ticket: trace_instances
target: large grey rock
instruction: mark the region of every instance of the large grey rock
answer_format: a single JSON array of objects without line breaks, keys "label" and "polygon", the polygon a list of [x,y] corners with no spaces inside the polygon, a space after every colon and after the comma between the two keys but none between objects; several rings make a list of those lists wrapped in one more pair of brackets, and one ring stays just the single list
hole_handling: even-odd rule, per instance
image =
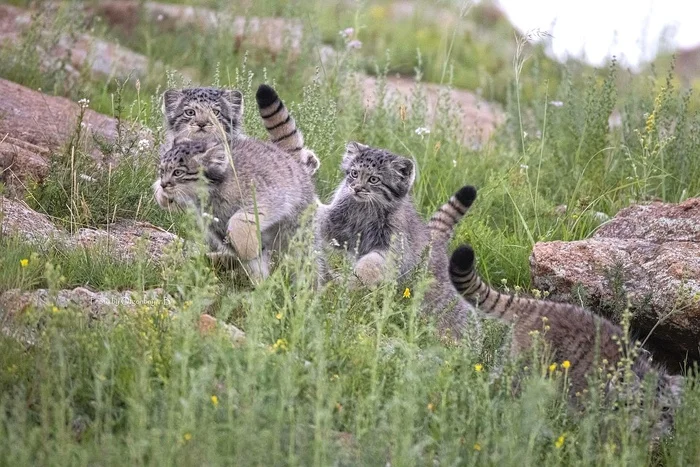
[{"label": "large grey rock", "polygon": [[115,77],[123,80],[129,77],[145,77],[149,68],[147,57],[117,44],[83,33],[62,33],[56,35],[52,27],[56,13],[54,9],[44,5],[38,13],[9,5],[0,5],[0,47],[23,45],[23,34],[33,26],[38,31],[40,40],[34,43],[35,48],[45,72],[56,70],[60,66],[71,79],[79,79],[82,70],[87,70],[92,76],[102,78]]},{"label": "large grey rock", "polygon": [[168,246],[179,240],[177,236],[149,223],[130,220],[121,220],[100,229],[80,228],[73,234],[53,224],[49,216],[33,210],[23,202],[0,196],[0,228],[3,235],[18,237],[40,248],[50,243],[59,244],[66,248],[91,247],[109,247],[111,254],[124,259],[132,259],[137,255],[147,254],[149,259],[159,262],[167,253]]},{"label": "large grey rock", "polygon": [[612,220],[601,227],[590,239],[573,242],[546,242],[536,244],[530,259],[533,287],[549,291],[554,300],[574,302],[578,286],[584,290],[588,305],[604,314],[613,305],[624,307],[626,293],[633,313],[633,331],[642,341],[648,337],[647,345],[659,358],[676,366],[688,356],[693,360],[700,357],[700,199],[695,197],[680,204],[657,203],[629,207],[619,212]]},{"label": "large grey rock", "polygon": [[[185,5],[154,2],[144,2],[129,0],[102,0],[95,3],[89,7],[93,12],[102,16],[110,25],[118,25],[129,30],[134,28],[139,20],[145,21],[162,30],[193,30],[207,32],[219,28],[230,35],[232,43],[237,49],[250,47],[265,50],[277,54],[285,51],[296,57],[300,52],[303,33],[301,21],[287,18],[265,17],[245,17],[235,15],[225,9],[219,10]],[[243,8],[239,1],[237,7]]]}]

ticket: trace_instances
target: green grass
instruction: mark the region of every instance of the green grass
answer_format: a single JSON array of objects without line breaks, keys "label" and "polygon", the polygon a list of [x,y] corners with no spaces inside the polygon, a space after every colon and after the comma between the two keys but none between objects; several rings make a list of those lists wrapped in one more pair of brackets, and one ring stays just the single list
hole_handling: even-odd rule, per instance
[{"label": "green grass", "polygon": [[[133,260],[115,257],[105,246],[68,251],[49,244],[40,249],[13,238],[0,237],[0,290],[88,286],[97,289],[141,290],[162,285],[179,300],[169,311],[148,305],[103,321],[89,320],[78,310],[32,310],[25,319],[38,327],[36,343],[28,348],[9,337],[0,337],[0,460],[3,465],[65,464],[138,465],[428,465],[694,465],[700,461],[695,425],[700,411],[699,379],[691,372],[674,433],[652,451],[647,444],[648,427],[631,431],[633,408],[610,409],[593,397],[582,413],[569,409],[559,385],[564,373],[548,374],[549,361],[542,353],[527,361],[509,358],[506,328],[488,322],[483,350],[442,342],[417,312],[424,282],[418,277],[407,300],[391,283],[376,291],[348,293],[341,283],[315,292],[307,234],[268,281],[254,290],[209,269],[203,257],[172,252],[163,267],[143,255]],[[518,74],[512,69],[524,60],[505,24],[495,24],[489,41],[463,27],[455,30],[415,19],[376,19],[387,11],[385,1],[347,9],[334,2],[299,3],[262,1],[234,11],[251,15],[277,14],[301,19],[306,32],[300,57],[235,48],[224,30],[162,32],[154,25],[140,24],[130,33],[98,25],[93,33],[117,40],[174,70],[191,70],[200,83],[233,86],[244,92],[246,133],[265,138],[253,97],[259,82],[274,82],[321,161],[316,191],[326,201],[341,178],[339,163],[346,142],[353,139],[415,158],[420,170],[412,196],[425,218],[465,183],[479,187],[478,200],[458,228],[455,243],[470,241],[478,255],[480,272],[492,283],[530,289],[528,257],[535,241],[586,239],[600,224],[596,211],[611,215],[632,203],[657,199],[675,203],[700,194],[698,99],[678,87],[673,71],[632,75],[614,65],[600,70],[549,62],[536,47]],[[93,109],[121,118],[121,140],[102,149],[123,162],[109,168],[69,145],[56,153],[46,182],[29,188],[26,202],[72,229],[99,226],[117,217],[148,221],[195,241],[201,235],[186,216],[158,209],[149,188],[156,177],[157,145],[162,135],[159,94],[179,79],[154,70],[141,80],[118,83],[81,75],[75,83],[66,81],[60,67],[41,70],[33,46],[36,30],[20,44],[1,53],[0,76],[71,99],[88,98]],[[381,78],[394,73],[412,74],[417,66],[424,80],[477,89],[503,104],[508,118],[490,143],[480,149],[461,146],[462,129],[447,100],[440,101],[437,121],[426,125],[426,102],[418,90],[405,117],[391,101],[368,111],[350,77],[353,71],[370,70]],[[197,315],[207,310],[247,331],[247,343],[234,348],[224,335],[202,336],[196,330]],[[351,25],[357,29],[364,48],[347,54],[337,31]],[[321,43],[334,44],[342,58],[337,65],[317,69]],[[144,150],[137,145],[141,138],[132,123],[152,130],[156,145]],[[54,23],[56,32],[85,30],[67,15]],[[620,112],[621,126],[611,128],[607,121],[612,108]],[[646,392],[645,420],[655,417]],[[414,129],[429,125],[430,135],[418,136]],[[227,2],[213,1],[196,3],[225,8]],[[464,22],[478,21],[478,8]]]}]

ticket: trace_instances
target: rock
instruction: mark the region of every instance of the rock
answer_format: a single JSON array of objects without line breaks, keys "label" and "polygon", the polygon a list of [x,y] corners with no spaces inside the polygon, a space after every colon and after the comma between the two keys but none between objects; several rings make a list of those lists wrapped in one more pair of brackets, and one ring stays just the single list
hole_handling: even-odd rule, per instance
[{"label": "rock", "polygon": [[[448,93],[450,102],[461,121],[460,128],[464,130],[462,143],[470,147],[479,147],[486,143],[494,131],[505,119],[504,113],[496,104],[487,102],[471,92],[431,83],[421,83],[427,99],[428,119],[427,125],[434,121],[439,96],[443,93]],[[394,101],[398,104],[405,104],[409,109],[416,85],[415,80],[401,77],[389,77],[387,80],[385,102]],[[361,82],[361,87],[364,95],[363,99],[366,107],[371,108],[375,107],[377,103],[377,78],[361,75],[357,77]]]},{"label": "rock", "polygon": [[3,235],[17,236],[25,241],[36,245],[40,248],[46,246],[49,240],[68,248],[108,246],[113,255],[126,259],[132,259],[137,255],[147,254],[154,261],[160,261],[166,253],[168,246],[177,241],[177,236],[151,224],[132,220],[121,220],[102,229],[80,229],[73,235],[52,223],[48,215],[39,213],[31,209],[23,202],[0,197],[0,226]]},{"label": "rock", "polygon": [[8,5],[0,5],[0,45],[21,45],[24,39],[22,35],[38,20],[41,24],[36,27],[47,41],[38,41],[35,45],[45,72],[63,67],[71,78],[78,79],[83,69],[87,68],[93,77],[103,78],[116,77],[123,80],[129,77],[146,77],[149,65],[148,59],[143,55],[121,46],[87,34],[60,34],[57,38],[53,37],[51,27],[55,12],[48,8],[42,8],[39,15],[30,11]]},{"label": "rock", "polygon": [[82,286],[74,289],[67,289],[59,290],[53,293],[46,289],[27,291],[12,289],[0,294],[0,334],[13,338],[25,345],[30,346],[36,342],[36,327],[19,321],[20,316],[31,309],[48,310],[53,313],[59,313],[69,308],[78,309],[85,313],[91,318],[102,318],[110,316],[117,316],[119,312],[130,312],[144,306],[167,308],[176,302],[160,288],[148,290],[143,292],[123,291],[102,291],[94,292]]},{"label": "rock", "polygon": [[[0,79],[0,181],[7,185],[24,186],[28,180],[42,181],[48,171],[50,157],[57,153],[64,153],[69,143],[73,143],[76,150],[89,155],[99,163],[116,161],[126,149],[135,147],[134,141],[145,139],[152,143],[153,138],[149,131],[135,123],[122,123],[121,140],[118,142],[117,119],[96,112],[86,107],[89,103],[80,104],[62,97],[50,96],[6,80]],[[102,153],[104,145],[96,142],[113,144],[109,154]],[[81,113],[82,117],[80,135],[78,140],[74,142]]]},{"label": "rock", "polygon": [[145,19],[161,29],[167,31],[190,30],[195,29],[201,32],[206,32],[221,28],[228,31],[237,49],[248,47],[263,49],[276,54],[286,51],[295,57],[300,52],[303,33],[301,21],[287,18],[236,16],[227,11],[219,11],[201,7],[153,2],[142,2],[130,0],[104,0],[91,7],[93,12],[103,17],[110,25],[117,25],[129,31],[138,24],[138,18]]},{"label": "rock", "polygon": [[209,314],[204,314],[200,316],[199,323],[199,331],[201,335],[208,335],[214,333],[219,327],[225,331],[234,345],[242,345],[245,341],[245,333],[236,327],[230,324],[221,322]]},{"label": "rock", "polygon": [[656,203],[629,207],[620,211],[613,219],[601,227],[590,239],[572,242],[546,242],[536,244],[530,259],[533,287],[550,292],[552,298],[561,301],[577,301],[573,296],[578,286],[583,288],[589,306],[603,314],[614,303],[618,309],[625,307],[624,293],[629,299],[633,316],[632,327],[637,337],[644,340],[651,331],[646,346],[675,371],[687,356],[696,361],[700,356],[700,198],[694,198],[679,204]]}]

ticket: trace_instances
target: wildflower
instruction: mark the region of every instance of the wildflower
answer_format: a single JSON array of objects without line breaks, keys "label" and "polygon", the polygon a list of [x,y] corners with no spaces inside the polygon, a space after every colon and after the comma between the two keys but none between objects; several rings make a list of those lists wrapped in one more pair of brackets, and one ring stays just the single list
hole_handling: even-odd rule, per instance
[{"label": "wildflower", "polygon": [[525,164],[520,164],[520,168],[524,170],[528,170],[529,168],[529,166]]},{"label": "wildflower", "polygon": [[54,305],[51,309],[52,313],[56,314],[57,313],[60,311],[58,307]]},{"label": "wildflower", "polygon": [[354,28],[350,27],[349,27],[339,31],[339,35],[345,39],[346,39],[353,36],[354,34]]},{"label": "wildflower", "polygon": [[337,374],[333,374],[331,378],[331,381],[337,381],[339,379],[339,375]]},{"label": "wildflower", "polygon": [[479,363],[478,363],[474,365],[474,370],[477,372],[481,372],[483,369],[483,365]]},{"label": "wildflower", "polygon": [[427,409],[432,412],[434,411],[434,407],[435,408],[433,403],[429,403],[427,406]]},{"label": "wildflower", "polygon": [[280,350],[286,350],[287,348],[287,343],[286,339],[277,339],[277,340],[273,346],[272,345],[272,349],[273,351]]},{"label": "wildflower", "polygon": [[562,435],[558,437],[558,438],[555,442],[555,446],[558,450],[559,449],[564,445],[565,438],[565,436],[563,433]]},{"label": "wildflower", "polygon": [[85,181],[90,182],[95,182],[98,180],[86,174],[79,174],[79,178]]},{"label": "wildflower", "polygon": [[481,451],[481,447],[479,443],[475,443],[473,449],[476,451]]},{"label": "wildflower", "polygon": [[454,160],[452,162],[454,168],[458,167],[457,166],[457,162],[458,161]]},{"label": "wildflower", "polygon": [[217,407],[219,403],[218,397],[216,395],[212,395],[210,399],[211,399],[211,401],[215,408],[216,407]]},{"label": "wildflower", "polygon": [[550,101],[549,104],[555,107],[561,107],[565,104],[561,101]]},{"label": "wildflower", "polygon": [[554,372],[557,368],[557,364],[556,363],[552,363],[549,367],[549,371],[550,373]]},{"label": "wildflower", "polygon": [[360,49],[362,46],[362,42],[358,40],[351,40],[353,41],[349,41],[346,45],[346,47],[348,50],[353,49]]},{"label": "wildflower", "polygon": [[144,151],[149,149],[151,144],[149,140],[145,139],[138,140],[137,147],[139,151]]},{"label": "wildflower", "polygon": [[281,320],[283,318],[283,314],[279,312],[275,315],[275,317],[277,320]]},{"label": "wildflower", "polygon": [[341,404],[338,402],[337,402],[335,407],[338,412],[341,412],[343,408],[342,404]]},{"label": "wildflower", "polygon": [[186,443],[192,439],[192,437],[191,433],[188,432],[183,435],[183,438]]},{"label": "wildflower", "polygon": [[566,360],[560,365],[565,369],[565,370],[570,368],[571,365],[570,361]]},{"label": "wildflower", "polygon": [[22,268],[26,268],[27,267],[29,263],[29,259],[24,258],[26,259],[20,259],[20,265]]},{"label": "wildflower", "polygon": [[89,106],[90,100],[86,98],[83,98],[79,100],[78,103],[82,109],[86,109]]},{"label": "wildflower", "polygon": [[425,127],[419,127],[415,129],[415,134],[416,134],[422,137],[425,135],[430,134],[430,129]]},{"label": "wildflower", "polygon": [[406,298],[410,298],[411,296],[410,288],[406,287],[403,293],[403,297]]}]

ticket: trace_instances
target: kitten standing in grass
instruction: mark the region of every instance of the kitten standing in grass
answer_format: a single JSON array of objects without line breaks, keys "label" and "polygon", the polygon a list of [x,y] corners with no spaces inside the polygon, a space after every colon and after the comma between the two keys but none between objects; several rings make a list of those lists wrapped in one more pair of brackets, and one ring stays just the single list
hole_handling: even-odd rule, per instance
[{"label": "kitten standing in grass", "polygon": [[[231,253],[248,265],[250,273],[256,278],[265,278],[269,273],[270,252],[280,249],[296,227],[297,218],[315,196],[311,177],[320,164],[313,152],[304,147],[303,137],[274,89],[266,85],[260,85],[257,96],[263,120],[275,144],[268,144],[242,135],[243,99],[240,91],[215,88],[196,88],[166,91],[163,96],[166,127],[165,151],[161,153],[160,176],[153,185],[156,200],[161,207],[168,208],[174,204],[181,207],[198,205],[196,189],[200,167],[207,183],[209,199],[207,209],[213,213],[213,222],[209,230],[210,256],[214,262],[226,261]],[[263,241],[261,246],[257,240],[258,221]]]},{"label": "kitten standing in grass", "polygon": [[320,273],[321,283],[331,279],[332,274],[327,263],[327,255],[335,250],[345,254],[351,262],[358,282],[369,287],[375,286],[387,277],[395,265],[400,280],[416,270],[429,246],[428,268],[435,280],[426,293],[423,304],[423,313],[436,317],[442,333],[457,337],[467,334],[478,334],[478,324],[474,319],[473,308],[460,299],[449,282],[447,263],[447,246],[453,227],[466,212],[476,196],[474,187],[464,187],[441,208],[426,225],[417,212],[409,194],[415,178],[415,167],[411,160],[387,151],[352,142],[347,145],[341,166],[347,175],[336,191],[330,204],[319,207],[316,218],[317,238],[321,250]]},{"label": "kitten standing in grass", "polygon": [[[474,253],[470,245],[463,245],[452,254],[449,268],[450,278],[458,292],[469,302],[487,316],[498,318],[512,325],[512,353],[517,354],[530,348],[532,344],[532,332],[537,331],[551,348],[557,361],[569,360],[568,377],[571,385],[570,396],[574,396],[588,387],[587,376],[596,371],[601,362],[606,360],[611,371],[615,371],[617,364],[624,356],[621,346],[623,329],[609,321],[580,307],[568,304],[525,298],[498,292],[483,282],[474,268]],[[654,366],[646,353],[641,351],[631,366],[635,381],[625,382],[640,390],[642,381],[650,372],[656,379],[656,402],[661,409],[661,417],[654,428],[654,437],[668,432],[672,428],[674,411],[679,404],[683,381],[683,377],[668,374],[663,368]],[[612,398],[613,385],[608,385],[607,391]],[[545,324],[548,330],[542,332]]]}]

